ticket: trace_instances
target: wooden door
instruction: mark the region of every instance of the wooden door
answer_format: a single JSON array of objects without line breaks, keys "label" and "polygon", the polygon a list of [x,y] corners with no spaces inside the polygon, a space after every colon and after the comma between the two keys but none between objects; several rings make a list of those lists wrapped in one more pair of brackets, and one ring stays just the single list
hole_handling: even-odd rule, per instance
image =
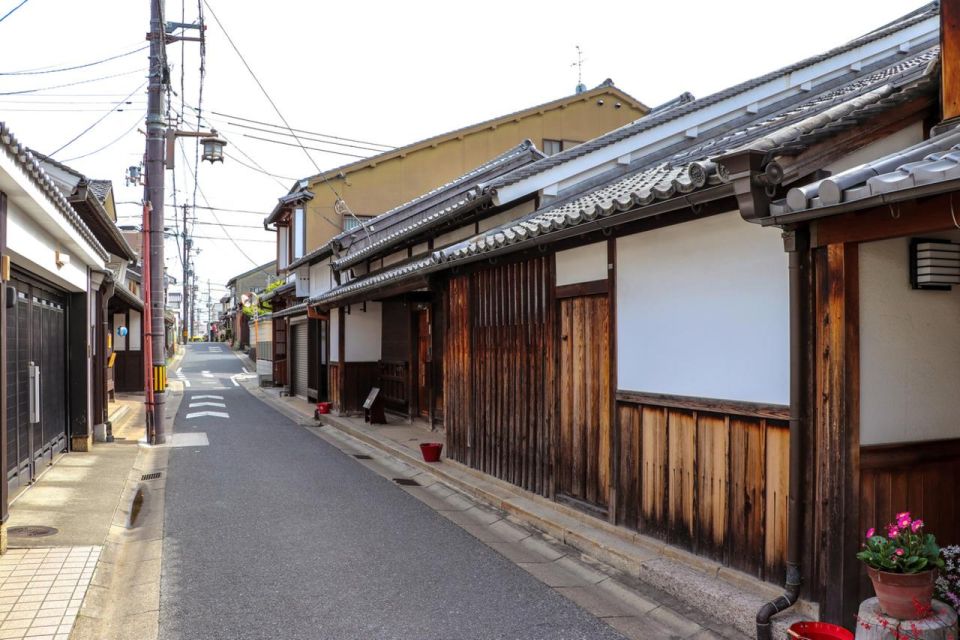
[{"label": "wooden door", "polygon": [[604,510],[608,504],[611,455],[610,398],[609,308],[607,294],[565,298],[560,301],[560,370],[559,473],[558,492],[561,496]]},{"label": "wooden door", "polygon": [[418,358],[417,375],[417,389],[419,414],[425,417],[430,415],[431,362],[432,340],[430,309],[424,309],[417,312],[417,354]]}]

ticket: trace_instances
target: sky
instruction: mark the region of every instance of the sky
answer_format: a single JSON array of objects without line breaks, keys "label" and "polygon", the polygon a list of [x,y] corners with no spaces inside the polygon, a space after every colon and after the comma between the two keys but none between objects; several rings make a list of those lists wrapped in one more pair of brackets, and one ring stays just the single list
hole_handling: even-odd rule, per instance
[{"label": "sky", "polygon": [[[611,78],[619,88],[652,107],[688,91],[700,97],[837,46],[921,6],[917,0],[808,0],[771,9],[768,2],[733,0],[725,2],[526,2],[489,0],[485,3],[273,0],[268,3],[206,0],[202,7],[207,30],[201,100],[200,44],[192,42],[167,45],[173,88],[172,111],[187,114],[179,128],[197,130],[196,107],[206,116],[202,127],[216,127],[228,142],[224,164],[201,163],[194,191],[194,140],[188,138],[166,177],[167,204],[197,204],[191,229],[200,252],[194,259],[203,294],[218,299],[228,278],[275,257],[274,234],[262,229],[262,220],[296,180],[356,159],[344,153],[374,155],[368,144],[397,146],[571,94],[580,74],[589,88]],[[3,18],[24,0],[0,0],[0,114],[21,142],[94,178],[112,180],[121,224],[138,224],[143,187],[125,184],[126,167],[139,164],[143,155],[147,52],[145,36],[149,26],[149,0],[30,0]],[[288,123],[295,128],[364,142],[353,147],[307,142],[339,153],[311,151],[254,138],[294,142],[280,130],[249,121],[281,125],[280,117],[245,66],[244,59]],[[195,0],[165,1],[166,21],[196,22],[200,8]],[[178,277],[182,268],[174,238],[167,241],[167,268]],[[112,61],[67,71],[50,71],[115,57]],[[168,228],[176,230],[172,208],[168,208]],[[576,65],[578,45],[582,51],[582,67]],[[269,129],[268,134],[238,125]]]}]

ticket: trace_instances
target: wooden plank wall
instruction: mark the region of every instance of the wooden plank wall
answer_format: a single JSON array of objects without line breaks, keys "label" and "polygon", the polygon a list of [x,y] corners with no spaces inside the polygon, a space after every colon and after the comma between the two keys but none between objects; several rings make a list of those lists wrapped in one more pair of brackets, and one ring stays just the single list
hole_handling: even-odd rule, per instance
[{"label": "wooden plank wall", "polygon": [[[333,408],[340,413],[351,413],[361,411],[362,405],[371,388],[379,384],[379,376],[380,366],[378,362],[350,362],[342,363],[330,362],[328,370],[331,402],[333,402]],[[343,388],[340,387],[339,369],[342,365],[344,369]]]},{"label": "wooden plank wall", "polygon": [[332,405],[332,409],[339,412],[341,404],[340,389],[339,362],[330,362],[327,367],[328,377],[328,400]]},{"label": "wooden plank wall", "polygon": [[789,461],[789,432],[787,422],[776,412],[747,415],[668,405],[623,392],[618,394],[617,425],[620,440],[616,522],[774,583],[783,579],[786,550]]},{"label": "wooden plank wall", "polygon": [[553,451],[550,436],[555,425],[556,388],[555,377],[556,326],[549,258],[545,257],[521,262],[515,262],[452,278],[449,283],[446,310],[445,378],[446,400],[444,406],[450,456],[456,460],[528,490],[544,495],[553,494]]},{"label": "wooden plank wall", "polygon": [[[960,439],[861,447],[860,502],[859,522],[861,532],[872,526],[882,531],[884,525],[893,521],[896,513],[908,511],[925,521],[925,531],[935,534],[941,546],[960,544],[960,476]],[[872,597],[874,592],[864,570],[861,575],[860,598]]]},{"label": "wooden plank wall", "polygon": [[379,374],[380,386],[386,408],[406,414],[409,409],[409,400],[408,396],[409,384],[409,364],[406,360],[400,361],[388,361],[384,360],[379,363]]}]

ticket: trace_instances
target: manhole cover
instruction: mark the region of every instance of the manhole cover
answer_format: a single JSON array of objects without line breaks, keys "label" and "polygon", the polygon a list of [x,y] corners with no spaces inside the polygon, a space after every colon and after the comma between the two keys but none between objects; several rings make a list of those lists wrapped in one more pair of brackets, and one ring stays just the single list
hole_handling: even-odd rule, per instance
[{"label": "manhole cover", "polygon": [[354,458],[359,459],[365,460],[369,460],[373,458],[369,455],[363,454],[352,454]]},{"label": "manhole cover", "polygon": [[420,486],[417,481],[409,478],[393,478],[393,480],[396,484],[404,486]]},{"label": "manhole cover", "polygon": [[17,526],[8,528],[8,535],[12,537],[27,537],[31,538],[40,537],[44,537],[56,534],[59,532],[56,528],[44,526]]},{"label": "manhole cover", "polygon": [[158,479],[161,477],[161,472],[155,472],[142,475],[141,477],[141,481]]}]

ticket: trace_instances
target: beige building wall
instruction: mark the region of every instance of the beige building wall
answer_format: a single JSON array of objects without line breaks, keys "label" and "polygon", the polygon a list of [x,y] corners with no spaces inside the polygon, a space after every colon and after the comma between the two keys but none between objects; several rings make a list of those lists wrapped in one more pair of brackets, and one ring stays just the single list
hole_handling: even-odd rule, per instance
[{"label": "beige building wall", "polygon": [[[528,138],[541,150],[545,139],[584,142],[642,117],[646,111],[612,86],[576,96],[561,104],[500,119],[480,127],[468,127],[454,136],[386,158],[379,162],[357,163],[344,169],[346,173],[327,180],[343,198],[353,213],[359,216],[375,216],[460,176]],[[343,222],[335,207],[336,195],[322,180],[316,179],[309,186],[315,197],[306,204],[306,252],[317,248],[342,231]]]}]

